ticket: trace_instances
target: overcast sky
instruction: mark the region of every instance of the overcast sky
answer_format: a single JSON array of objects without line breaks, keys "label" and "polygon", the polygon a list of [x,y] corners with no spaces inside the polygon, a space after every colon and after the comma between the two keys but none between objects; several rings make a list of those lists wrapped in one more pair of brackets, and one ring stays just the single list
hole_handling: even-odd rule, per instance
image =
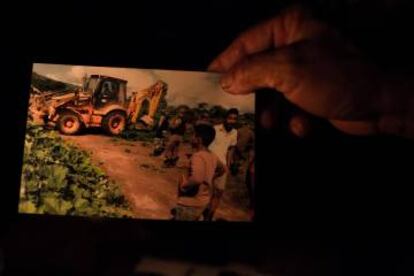
[{"label": "overcast sky", "polygon": [[254,95],[240,96],[236,96],[223,92],[218,83],[219,75],[211,73],[182,71],[141,69],[120,68],[106,67],[78,66],[66,65],[44,64],[36,63],[33,67],[33,71],[53,79],[80,85],[85,74],[101,74],[121,78],[128,81],[128,92],[137,91],[149,87],[158,80],[162,80],[168,84],[167,100],[170,105],[186,104],[192,107],[201,102],[205,102],[211,105],[221,105],[228,108],[232,107],[236,107],[242,112],[254,112]]}]

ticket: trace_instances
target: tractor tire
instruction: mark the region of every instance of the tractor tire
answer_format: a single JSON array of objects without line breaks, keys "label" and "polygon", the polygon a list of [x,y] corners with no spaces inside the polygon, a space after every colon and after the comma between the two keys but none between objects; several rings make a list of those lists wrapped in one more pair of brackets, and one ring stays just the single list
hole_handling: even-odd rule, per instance
[{"label": "tractor tire", "polygon": [[64,111],[59,115],[58,124],[57,124],[59,132],[65,135],[73,135],[79,133],[80,130],[82,126],[82,123],[79,117],[76,113],[69,111]]},{"label": "tractor tire", "polygon": [[126,126],[126,116],[124,112],[120,111],[113,111],[105,115],[105,116],[102,121],[102,126],[107,133],[111,135],[119,135],[125,130]]}]

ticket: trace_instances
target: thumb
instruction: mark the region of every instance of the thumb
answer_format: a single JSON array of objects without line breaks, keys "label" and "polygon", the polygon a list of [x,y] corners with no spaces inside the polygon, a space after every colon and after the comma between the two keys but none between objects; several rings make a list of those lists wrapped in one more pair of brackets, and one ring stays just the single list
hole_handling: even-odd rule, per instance
[{"label": "thumb", "polygon": [[371,135],[376,134],[379,132],[378,127],[376,122],[372,121],[352,121],[334,120],[330,120],[330,122],[334,127],[343,132],[347,134],[361,136]]},{"label": "thumb", "polygon": [[227,92],[233,94],[246,94],[251,93],[255,90],[265,88],[272,88],[281,91],[290,91],[296,82],[297,76],[294,71],[295,67],[292,61],[292,51],[289,46],[285,48],[256,54],[247,57],[235,65],[226,73],[222,77],[220,81],[221,87]]}]

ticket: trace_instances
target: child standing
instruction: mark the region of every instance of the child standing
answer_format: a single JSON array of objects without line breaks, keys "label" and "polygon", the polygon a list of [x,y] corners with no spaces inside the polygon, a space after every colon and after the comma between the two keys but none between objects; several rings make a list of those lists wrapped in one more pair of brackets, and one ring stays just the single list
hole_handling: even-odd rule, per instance
[{"label": "child standing", "polygon": [[188,174],[186,176],[182,176],[179,181],[177,206],[174,210],[174,220],[199,220],[210,201],[214,190],[213,183],[213,178],[221,176],[224,172],[224,166],[215,154],[209,151],[208,147],[215,138],[215,132],[214,127],[206,124],[195,125],[192,141],[194,152],[190,160],[190,166]]}]

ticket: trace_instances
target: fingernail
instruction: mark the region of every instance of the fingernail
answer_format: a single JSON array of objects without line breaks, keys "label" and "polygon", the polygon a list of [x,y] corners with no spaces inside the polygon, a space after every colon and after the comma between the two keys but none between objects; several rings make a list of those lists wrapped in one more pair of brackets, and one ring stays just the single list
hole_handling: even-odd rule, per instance
[{"label": "fingernail", "polygon": [[227,74],[223,76],[220,81],[220,86],[221,84],[222,89],[226,90],[230,89],[233,83],[233,78],[234,80],[233,74]]}]

